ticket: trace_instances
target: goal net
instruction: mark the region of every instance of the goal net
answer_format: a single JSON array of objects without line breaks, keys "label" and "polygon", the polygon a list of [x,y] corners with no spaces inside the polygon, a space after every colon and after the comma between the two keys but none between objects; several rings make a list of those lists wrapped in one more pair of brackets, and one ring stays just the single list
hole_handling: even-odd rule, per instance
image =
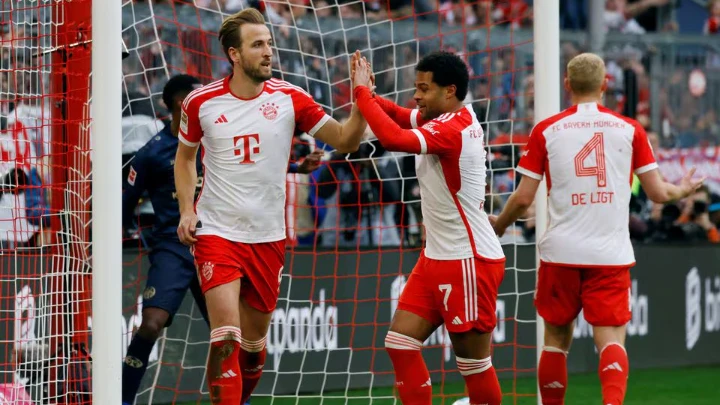
[{"label": "goal net", "polygon": [[[276,45],[274,75],[306,90],[339,121],[347,117],[350,109],[349,55],[359,48],[376,71],[377,92],[403,106],[413,107],[414,65],[425,53],[440,49],[456,52],[467,61],[471,79],[468,98],[485,130],[489,161],[486,211],[497,214],[518,182],[513,171],[533,123],[533,53],[531,12],[522,1],[303,1],[184,0],[162,1],[122,1],[123,42],[128,51],[123,67],[123,177],[127,177],[132,155],[169,121],[169,112],[160,99],[164,83],[174,74],[189,73],[208,83],[228,74],[230,68],[215,36],[223,17],[248,5],[265,10]],[[268,339],[268,359],[252,404],[393,404],[393,373],[383,342],[397,299],[420,252],[424,237],[413,157],[385,151],[370,134],[357,153],[340,155],[300,133],[293,142],[293,160],[317,148],[326,150],[324,166],[310,174],[288,174],[287,217],[289,246],[278,307],[273,314]],[[84,43],[90,20],[88,2],[60,1],[54,6],[27,0],[1,13],[4,26],[27,31],[2,37],[2,100],[22,96],[40,113],[38,121],[29,121],[37,130],[32,139],[46,147],[34,155],[47,175],[36,189],[45,192],[47,226],[31,234],[47,229],[52,236],[43,249],[11,247],[2,251],[2,311],[17,315],[3,317],[3,324],[14,322],[10,334],[1,334],[0,371],[9,388],[24,384],[34,401],[78,403],[88,381],[83,354],[91,324],[89,307],[90,183],[88,116],[89,104],[89,50]],[[536,335],[533,296],[535,281],[534,220],[531,214],[502,239],[508,263],[498,302],[498,326],[494,332],[493,362],[501,379],[505,403],[535,404]],[[171,325],[155,344],[137,404],[208,403],[205,369],[209,331],[189,295]],[[140,325],[147,273],[153,211],[149,201],[142,200],[136,211],[136,229],[125,229],[123,258],[123,343],[125,348]],[[465,393],[446,330],[442,327],[427,340],[424,352],[438,403],[451,404]],[[12,218],[22,217],[17,206],[1,205]],[[19,75],[31,84],[28,96],[17,84]],[[26,231],[13,222],[7,233],[16,237]]]},{"label": "goal net", "polygon": [[89,354],[91,325],[90,248],[91,166],[89,137],[90,15],[89,2],[43,2],[20,0],[0,4],[0,311],[2,322],[0,337],[0,403],[27,405],[34,403],[83,403],[89,399],[90,375]]}]

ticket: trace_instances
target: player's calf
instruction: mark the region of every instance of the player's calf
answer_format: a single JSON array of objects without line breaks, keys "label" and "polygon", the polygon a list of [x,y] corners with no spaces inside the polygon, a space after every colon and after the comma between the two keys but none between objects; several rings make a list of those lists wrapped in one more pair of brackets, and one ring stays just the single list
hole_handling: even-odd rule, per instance
[{"label": "player's calf", "polygon": [[432,402],[432,387],[429,373],[427,367],[421,354],[422,342],[413,338],[393,331],[389,331],[385,339],[385,347],[393,365],[396,377],[395,384],[401,401],[403,405],[430,405]]},{"label": "player's calf", "polygon": [[240,329],[234,326],[225,326],[212,329],[210,336],[210,352],[208,360],[207,371],[210,394],[211,400],[213,404],[227,405],[236,405],[241,403],[242,389],[242,380],[241,371],[238,365],[239,354],[242,339]]},{"label": "player's calf", "polygon": [[162,309],[150,307],[144,309],[142,313],[143,317],[141,325],[139,329],[133,337],[126,354],[123,365],[122,374],[122,402],[125,404],[133,404],[147,367],[151,351],[167,322],[170,316],[168,312]]},{"label": "player's calf", "polygon": [[544,346],[538,366],[538,382],[543,405],[563,405],[568,382],[567,369],[566,352],[559,348],[550,346]]},{"label": "player's calf", "polygon": [[625,348],[619,343],[610,343],[600,350],[600,358],[598,370],[601,384],[603,400],[603,405],[622,405],[625,397],[629,372],[629,362]]},{"label": "player's calf", "polygon": [[239,362],[242,374],[242,393],[241,404],[244,404],[250,397],[261,377],[266,357],[266,336],[261,339],[256,341],[250,341],[242,338],[240,345]]},{"label": "player's calf", "polygon": [[263,272],[266,278],[258,277],[258,272],[248,273],[248,278],[257,277],[254,282],[251,281],[252,289],[246,289],[241,291],[239,315],[243,329],[243,336],[239,358],[240,367],[242,372],[243,385],[242,402],[248,400],[261,378],[266,357],[266,339],[273,312],[277,302],[277,292],[280,286],[274,285],[268,289],[269,282],[278,282],[277,270],[271,272]]},{"label": "player's calf", "polygon": [[242,337],[240,329],[240,312],[238,308],[240,289],[240,281],[236,279],[209,289],[204,292],[209,315],[211,328],[210,339],[210,350],[207,367],[207,373],[210,397],[213,404],[230,405],[239,405],[242,394],[242,378],[239,363],[239,354]]},{"label": "player's calf", "polygon": [[[626,326],[593,326],[593,335],[600,359],[598,371],[601,384],[603,399],[603,405],[621,405],[625,397],[629,372],[629,363],[627,354],[623,344],[625,340],[626,330]],[[607,319],[585,318],[594,324],[611,324],[615,323],[624,325],[630,317],[629,310],[621,319]]]},{"label": "player's calf", "polygon": [[[567,354],[572,342],[574,324],[570,322],[557,325],[544,320],[544,345],[538,367],[538,382],[543,405],[563,405],[568,383],[567,368]],[[559,311],[555,311],[556,317]]]},{"label": "player's calf", "polygon": [[490,357],[479,359],[469,359],[456,356],[456,360],[459,371],[465,380],[471,405],[500,405],[502,400],[502,395],[498,379]]},{"label": "player's calf", "polygon": [[[464,332],[450,332],[450,337],[455,352],[458,369],[465,381],[471,405],[500,405],[502,398],[502,394],[498,379],[490,358],[492,334],[475,329]],[[492,330],[490,324],[482,329]]]}]

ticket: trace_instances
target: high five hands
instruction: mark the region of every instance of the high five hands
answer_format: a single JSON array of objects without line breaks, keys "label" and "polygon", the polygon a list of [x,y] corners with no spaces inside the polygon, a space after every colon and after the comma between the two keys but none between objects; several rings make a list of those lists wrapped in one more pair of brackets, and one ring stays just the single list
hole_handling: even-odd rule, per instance
[{"label": "high five hands", "polygon": [[362,56],[359,50],[351,56],[351,79],[353,90],[358,86],[366,86],[373,92],[375,88],[375,76],[369,63],[366,58]]}]

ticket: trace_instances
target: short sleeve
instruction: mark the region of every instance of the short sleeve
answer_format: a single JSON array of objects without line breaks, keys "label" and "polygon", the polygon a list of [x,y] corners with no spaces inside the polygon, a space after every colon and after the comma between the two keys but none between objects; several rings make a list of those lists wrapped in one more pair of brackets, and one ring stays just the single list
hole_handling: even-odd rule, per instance
[{"label": "short sleeve", "polygon": [[179,133],[178,139],[188,146],[193,147],[198,146],[202,137],[203,133],[199,118],[199,106],[198,99],[191,96],[190,94],[186,99],[182,106]]},{"label": "short sleeve", "polygon": [[293,107],[295,111],[295,119],[298,129],[312,136],[330,119],[321,106],[315,102],[311,96],[305,92],[300,90],[295,90],[292,94]]},{"label": "short sleeve", "polygon": [[526,148],[518,164],[516,171],[524,175],[537,180],[542,180],[547,162],[547,158],[546,141],[543,132],[543,128],[546,126],[535,126],[532,131]]},{"label": "short sleeve", "polygon": [[658,164],[656,162],[652,148],[644,128],[638,124],[636,124],[633,140],[633,154],[632,158],[633,164],[633,170],[635,174],[641,174],[649,171],[658,168]]},{"label": "short sleeve", "polygon": [[444,123],[436,120],[431,120],[419,128],[411,130],[417,137],[420,143],[420,154],[426,154],[443,155],[460,149],[461,145],[461,134],[456,130]]}]

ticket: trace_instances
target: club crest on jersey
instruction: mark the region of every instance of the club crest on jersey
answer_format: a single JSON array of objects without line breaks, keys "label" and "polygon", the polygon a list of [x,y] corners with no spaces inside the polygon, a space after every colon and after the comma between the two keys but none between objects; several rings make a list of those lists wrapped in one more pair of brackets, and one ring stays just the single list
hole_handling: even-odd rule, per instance
[{"label": "club crest on jersey", "polygon": [[214,264],[211,262],[205,262],[203,265],[202,269],[202,273],[204,278],[209,281],[212,277],[214,268]]},{"label": "club crest on jersey", "polygon": [[261,105],[260,110],[263,114],[264,117],[269,120],[273,120],[277,117],[278,113],[278,109],[279,107],[274,103],[268,103]]}]

